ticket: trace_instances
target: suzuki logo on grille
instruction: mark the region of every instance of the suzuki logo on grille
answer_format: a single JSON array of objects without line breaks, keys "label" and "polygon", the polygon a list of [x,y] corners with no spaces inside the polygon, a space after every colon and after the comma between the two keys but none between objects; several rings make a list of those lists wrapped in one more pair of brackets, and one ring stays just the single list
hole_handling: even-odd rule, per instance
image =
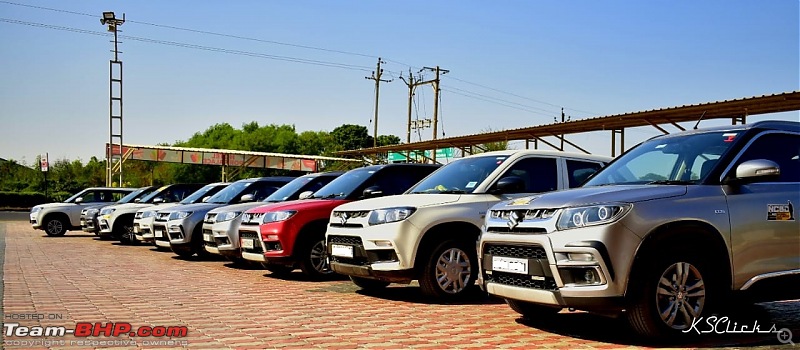
[{"label": "suzuki logo on grille", "polygon": [[349,218],[349,215],[345,212],[342,212],[340,218],[342,226],[343,224],[344,226]]},{"label": "suzuki logo on grille", "polygon": [[521,213],[517,211],[511,211],[509,214],[509,219],[507,223],[509,229],[514,229],[519,223],[523,221],[524,217],[525,216]]}]

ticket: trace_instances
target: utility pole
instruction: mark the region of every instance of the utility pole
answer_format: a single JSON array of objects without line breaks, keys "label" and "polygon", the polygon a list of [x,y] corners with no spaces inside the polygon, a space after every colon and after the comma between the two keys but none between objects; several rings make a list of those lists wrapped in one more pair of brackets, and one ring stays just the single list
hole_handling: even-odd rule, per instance
[{"label": "utility pole", "polygon": [[[124,13],[121,19],[116,18],[114,12],[103,12],[102,17],[100,20],[101,24],[108,26],[108,31],[113,32],[114,36],[114,50],[113,48],[114,58],[110,60],[109,71],[109,93],[110,97],[109,106],[109,142],[107,152],[107,163],[106,186],[112,187],[114,174],[119,173],[119,179],[118,188],[123,186],[122,170],[123,154],[123,131],[122,94],[122,61],[119,60],[118,39],[118,27],[126,21]],[[115,85],[116,87],[117,95],[115,95]],[[117,73],[115,75],[115,66]]]},{"label": "utility pole", "polygon": [[[435,78],[431,82],[433,86],[434,90],[434,100],[433,123],[433,139],[436,140],[437,138],[438,116],[439,94],[440,91],[439,87],[440,83],[440,74],[445,74],[449,72],[448,70],[441,69],[438,65],[434,68],[426,67],[423,68],[435,72]],[[436,151],[435,147],[432,151],[432,159],[435,164],[436,161]]]},{"label": "utility pole", "polygon": [[407,82],[401,74],[400,79],[406,84],[409,89],[408,98],[408,114],[407,135],[407,143],[411,142],[412,108],[414,92],[414,88],[416,87],[415,80],[412,74],[409,68],[409,79]]},{"label": "utility pole", "polygon": [[374,122],[374,126],[373,147],[377,147],[378,113],[379,94],[379,90],[380,82],[390,82],[393,80],[383,80],[381,79],[383,71],[381,67],[382,61],[379,56],[376,70],[371,73],[373,74],[369,77],[365,77],[365,79],[374,80],[375,82],[375,101]]}]

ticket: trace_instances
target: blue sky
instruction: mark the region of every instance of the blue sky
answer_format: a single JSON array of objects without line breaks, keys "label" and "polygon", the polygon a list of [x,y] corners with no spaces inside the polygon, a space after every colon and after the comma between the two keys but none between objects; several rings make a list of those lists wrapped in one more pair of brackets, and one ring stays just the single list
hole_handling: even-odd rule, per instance
[{"label": "blue sky", "polygon": [[[122,34],[136,38],[122,39],[121,49],[124,66],[124,143],[149,145],[184,140],[216,123],[294,124],[297,130],[329,131],[344,123],[364,125],[372,132],[374,83],[367,79],[379,56],[386,60],[384,78],[394,80],[380,87],[379,134],[394,134],[406,140],[407,88],[398,75],[437,65],[450,71],[442,77],[440,138],[554,122],[562,107],[574,119],[800,90],[800,3],[796,0],[640,1],[101,1],[1,0],[0,5],[0,157],[32,163],[38,154],[49,153],[51,159],[89,160],[93,156],[103,159],[103,147],[108,138],[108,62],[112,45],[98,19],[104,10],[127,15]],[[571,140],[594,153],[610,154],[610,132],[575,135]],[[413,117],[431,118],[433,110],[433,89],[426,85],[418,88]],[[625,137],[627,146],[659,133],[650,127],[630,130]],[[799,120],[798,112],[749,117],[749,121],[769,119]],[[343,68],[270,59],[266,56],[332,63]],[[421,130],[423,141],[432,138],[432,129]],[[209,51],[218,49],[236,50],[240,55]],[[721,125],[725,121],[708,121],[703,126]],[[207,49],[186,48],[187,43]],[[178,44],[156,44],[153,40]]]}]

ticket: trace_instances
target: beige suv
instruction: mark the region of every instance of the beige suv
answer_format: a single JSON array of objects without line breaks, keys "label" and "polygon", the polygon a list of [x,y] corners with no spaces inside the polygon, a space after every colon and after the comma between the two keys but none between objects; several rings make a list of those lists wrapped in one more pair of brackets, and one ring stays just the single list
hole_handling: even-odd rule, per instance
[{"label": "beige suv", "polygon": [[563,308],[570,308],[605,314],[624,315],[635,330],[646,336],[679,335],[735,294],[746,295],[750,301],[780,300],[800,298],[800,236],[795,205],[800,202],[800,123],[775,121],[703,130],[695,130],[653,138],[628,151],[595,175],[581,188],[526,197],[500,203],[490,209],[479,244],[482,271],[480,283],[489,294],[506,299],[510,307],[526,317],[542,318]]}]

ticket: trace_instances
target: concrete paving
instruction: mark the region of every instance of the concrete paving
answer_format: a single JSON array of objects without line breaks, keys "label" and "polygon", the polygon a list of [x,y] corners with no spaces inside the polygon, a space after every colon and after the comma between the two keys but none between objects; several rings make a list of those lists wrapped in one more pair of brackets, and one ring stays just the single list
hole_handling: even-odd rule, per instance
[{"label": "concrete paving", "polygon": [[[274,277],[266,270],[239,268],[224,261],[183,260],[169,252],[159,252],[148,246],[125,246],[97,239],[92,235],[71,231],[62,237],[49,237],[30,228],[25,215],[0,213],[0,239],[5,243],[2,259],[4,334],[9,325],[75,328],[81,322],[130,323],[135,331],[143,326],[186,327],[186,337],[144,337],[127,334],[119,336],[4,336],[4,348],[271,348],[434,348],[438,349],[463,348],[520,348],[603,349],[657,347],[664,345],[637,339],[623,321],[577,312],[563,312],[549,319],[532,321],[521,318],[500,300],[487,297],[477,289],[463,303],[439,304],[422,297],[417,286],[395,285],[372,295],[360,291],[347,280],[341,278],[320,282],[306,281],[298,272],[284,279]],[[795,342],[800,336],[800,301],[760,304],[734,317],[742,323],[757,321],[764,330],[772,325],[793,330]],[[679,343],[680,347],[781,347],[774,334],[747,335],[716,334]]]}]

